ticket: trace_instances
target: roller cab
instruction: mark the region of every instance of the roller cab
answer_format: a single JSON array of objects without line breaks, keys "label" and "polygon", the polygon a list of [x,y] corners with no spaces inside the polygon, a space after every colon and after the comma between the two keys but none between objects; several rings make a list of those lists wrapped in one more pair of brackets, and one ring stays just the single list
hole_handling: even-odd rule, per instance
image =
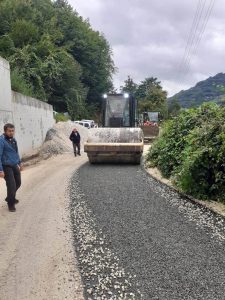
[{"label": "roller cab", "polygon": [[119,94],[115,95],[104,95],[103,108],[103,128],[96,128],[90,129],[88,139],[84,146],[84,151],[87,152],[90,163],[125,163],[140,164],[144,146],[143,137],[143,131],[139,128],[135,128],[135,113],[136,105],[134,99],[127,94]]}]

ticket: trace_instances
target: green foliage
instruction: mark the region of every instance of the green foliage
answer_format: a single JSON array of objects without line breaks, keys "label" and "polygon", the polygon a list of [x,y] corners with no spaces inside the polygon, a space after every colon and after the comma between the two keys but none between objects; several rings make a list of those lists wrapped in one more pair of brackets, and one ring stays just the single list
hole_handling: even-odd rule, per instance
[{"label": "green foliage", "polygon": [[166,98],[167,100],[167,95],[166,91],[163,90],[160,81],[159,82],[157,78],[152,78],[154,77],[147,78],[139,84],[136,84],[130,76],[128,76],[128,79],[124,81],[124,86],[121,87],[121,91],[124,92],[128,92],[132,94],[138,101],[138,107],[139,113],[141,113],[149,111],[155,111],[160,112],[161,116],[161,117],[166,118],[168,111]]},{"label": "green foliage", "polygon": [[128,93],[134,96],[136,96],[136,94],[138,86],[129,75],[128,78],[124,81],[124,85],[122,86],[121,87],[121,91],[124,93]]},{"label": "green foliage", "polygon": [[205,102],[211,102],[213,101],[219,104],[219,103],[223,102],[224,98],[224,94],[225,78],[225,74],[223,73],[218,73],[217,75],[213,77],[209,77],[209,78],[198,83],[193,87],[187,90],[178,93],[172,97],[168,98],[169,106],[170,102],[176,99],[181,106],[181,107],[185,108],[196,107],[200,105]]},{"label": "green foliage", "polygon": [[73,121],[74,120],[79,120],[86,117],[87,116],[86,105],[84,98],[84,96],[80,94],[77,90],[71,90],[72,95],[74,96],[75,93],[75,98],[70,97],[70,95],[69,95],[67,103],[68,107],[68,110]]},{"label": "green foliage", "polygon": [[5,56],[10,57],[8,56],[12,55],[15,50],[13,41],[8,35],[4,35],[0,37],[0,54],[1,56]]},{"label": "green foliage", "polygon": [[136,96],[138,100],[139,106],[139,112],[152,111],[158,111],[163,119],[167,117],[167,95],[166,91],[163,90],[161,84],[157,79],[158,78],[149,77],[151,78],[147,78],[143,81],[141,83],[138,87],[136,92]]},{"label": "green foliage", "polygon": [[178,115],[181,109],[181,107],[177,99],[175,98],[174,98],[169,102],[168,109],[168,113],[169,117],[173,117]]},{"label": "green foliage", "polygon": [[12,22],[11,29],[10,34],[9,34],[11,38],[14,43],[15,47],[21,48],[28,44],[30,44],[38,39],[38,29],[32,22],[24,20],[24,19],[21,20],[17,19],[13,24]]},{"label": "green foliage", "polygon": [[69,117],[64,115],[63,113],[54,113],[54,117],[56,121],[56,123],[61,122],[67,122],[69,119]]},{"label": "green foliage", "polygon": [[177,186],[185,192],[202,199],[221,199],[225,201],[225,128],[224,122],[225,116],[225,109],[213,103],[209,103],[195,109],[190,109],[182,112],[176,117],[165,124],[162,134],[150,150],[147,158],[153,166],[157,166],[165,177],[171,177]]},{"label": "green foliage", "polygon": [[[13,83],[13,87],[21,91],[25,91],[24,84],[29,82],[29,88],[36,97],[53,105],[54,109],[60,112],[69,111],[73,118],[79,115],[85,117],[88,111],[88,106],[94,103],[96,107],[100,106],[101,95],[112,87],[112,74],[114,71],[111,49],[107,41],[103,35],[92,29],[88,21],[83,20],[72,8],[67,1],[63,0],[52,1],[48,0],[0,0],[0,55],[10,61],[12,71],[16,70],[17,78]],[[26,93],[31,93],[28,89]]]},{"label": "green foliage", "polygon": [[18,92],[28,96],[35,97],[34,92],[33,94],[32,86],[27,82],[26,81],[24,77],[19,71],[18,69],[14,69],[11,73],[11,79],[12,89],[16,92]]},{"label": "green foliage", "polygon": [[88,21],[84,21],[76,12],[73,12],[71,6],[67,4],[67,1],[60,0],[55,2],[55,8],[56,6],[58,24],[64,36],[64,39],[62,45],[68,48],[69,51],[82,67],[83,72],[82,75],[82,83],[88,87],[87,103],[100,103],[102,94],[110,90],[112,86],[112,74],[114,71],[114,65],[112,59],[112,55],[110,46],[104,36],[97,31],[92,30]]}]

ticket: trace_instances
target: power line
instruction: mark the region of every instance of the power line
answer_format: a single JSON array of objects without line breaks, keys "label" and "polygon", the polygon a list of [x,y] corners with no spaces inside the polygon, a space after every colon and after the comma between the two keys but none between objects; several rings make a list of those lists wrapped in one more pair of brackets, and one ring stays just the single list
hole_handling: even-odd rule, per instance
[{"label": "power line", "polygon": [[202,30],[199,37],[197,42],[196,45],[195,50],[194,48],[193,54],[194,56],[197,52],[197,49],[201,41],[207,26],[209,20],[213,10],[213,8],[215,4],[215,0],[211,0],[211,1],[206,14],[205,23],[203,25]]},{"label": "power line", "polygon": [[191,55],[192,49],[195,44],[197,39],[197,35],[200,31],[199,28],[201,24],[201,21],[203,13],[206,3],[207,0],[203,0],[205,1],[199,1],[198,5],[196,9],[196,20],[193,21],[194,25],[192,29],[191,27],[190,34],[191,38],[189,42],[187,42],[187,49],[186,54],[184,59],[181,63],[182,68],[180,69],[179,76],[179,83],[178,85],[180,86],[182,82],[182,78],[186,71],[188,62]]},{"label": "power line", "polygon": [[[215,0],[210,0],[210,2],[207,9],[206,4],[207,0],[201,1],[203,0],[199,0],[197,6],[188,38],[183,57],[179,66],[178,72],[179,78],[178,86],[180,86],[182,82],[182,77],[188,73],[190,69],[192,57],[197,53],[198,48],[203,36],[208,23],[210,17],[214,6],[215,4]],[[205,9],[206,11],[204,15],[204,13]]]},{"label": "power line", "polygon": [[201,5],[198,17],[196,24],[191,42],[189,46],[188,52],[184,62],[184,71],[185,73],[185,68],[187,68],[187,65],[190,58],[192,52],[192,48],[194,47],[196,42],[198,39],[198,33],[200,32],[199,28],[201,25],[201,21],[205,7],[206,3],[207,0],[204,0],[203,4],[201,1]]},{"label": "power line", "polygon": [[200,31],[195,44],[190,54],[189,60],[188,60],[186,68],[184,75],[185,75],[189,72],[191,64],[191,58],[197,54],[197,51],[203,36],[209,20],[210,16],[212,12],[213,7],[215,3],[215,0],[211,0],[205,15],[205,17],[202,24]]},{"label": "power line", "polygon": [[181,61],[178,69],[178,73],[180,73],[182,69],[182,65],[185,61],[188,55],[189,49],[191,44],[193,40],[193,31],[195,31],[197,22],[198,22],[199,14],[202,3],[202,0],[199,0],[197,6],[191,28],[189,32],[188,38],[185,49],[183,57]]}]

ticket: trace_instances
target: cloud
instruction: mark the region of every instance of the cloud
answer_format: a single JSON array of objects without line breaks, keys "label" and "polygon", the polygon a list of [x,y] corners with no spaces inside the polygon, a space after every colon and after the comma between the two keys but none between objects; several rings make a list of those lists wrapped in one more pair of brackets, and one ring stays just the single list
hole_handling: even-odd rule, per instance
[{"label": "cloud", "polygon": [[[225,8],[223,0],[216,0],[214,7],[201,42],[194,53],[191,58],[189,72],[185,75],[185,69],[181,63],[191,26],[195,13],[198,1],[194,0],[171,0],[167,1],[149,0],[91,0],[87,1],[79,0],[69,0],[70,4],[85,18],[88,18],[94,29],[104,33],[111,45],[113,50],[115,63],[119,71],[115,75],[114,80],[117,87],[121,85],[129,74],[138,82],[149,76],[157,77],[162,82],[163,86],[171,95],[178,91],[189,87],[193,85],[198,81],[224,71],[225,67],[224,57],[225,41],[225,21],[224,17],[225,13]],[[202,16],[206,13],[212,0],[206,0]]]}]

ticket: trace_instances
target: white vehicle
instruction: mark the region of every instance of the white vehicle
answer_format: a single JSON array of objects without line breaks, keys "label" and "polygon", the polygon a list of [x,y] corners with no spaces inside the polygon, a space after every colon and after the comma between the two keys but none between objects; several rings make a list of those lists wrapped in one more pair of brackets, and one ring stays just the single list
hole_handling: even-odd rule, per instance
[{"label": "white vehicle", "polygon": [[91,128],[91,123],[84,121],[74,121],[75,124],[78,124],[85,127],[89,129]]},{"label": "white vehicle", "polygon": [[81,120],[82,122],[86,122],[90,123],[92,129],[93,128],[95,127],[95,121],[93,120]]}]

